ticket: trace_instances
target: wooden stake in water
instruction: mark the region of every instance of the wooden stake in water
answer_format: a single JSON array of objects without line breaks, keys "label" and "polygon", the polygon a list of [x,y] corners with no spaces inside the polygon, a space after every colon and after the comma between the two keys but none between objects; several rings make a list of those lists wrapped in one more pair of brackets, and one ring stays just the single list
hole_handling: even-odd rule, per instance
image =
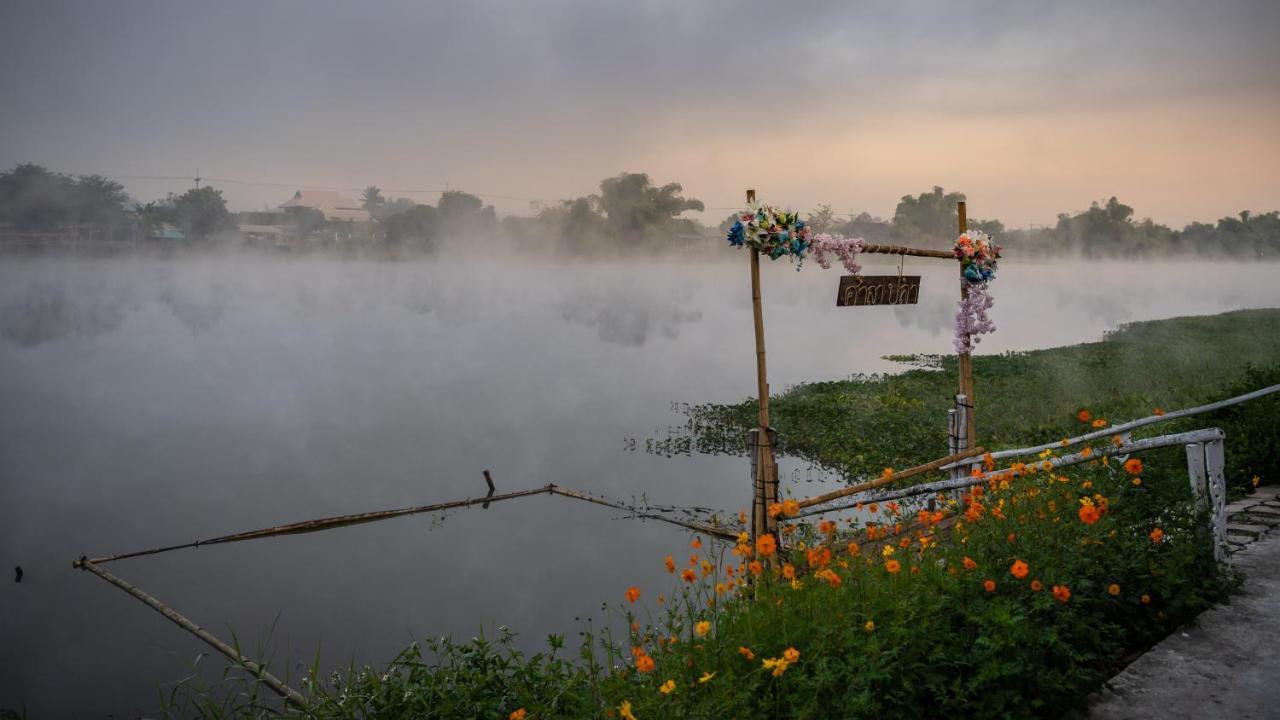
[{"label": "wooden stake in water", "polygon": [[[974,400],[971,353],[966,351],[960,354],[958,362],[959,376],[959,388],[958,393],[965,396],[967,403],[964,443],[960,450],[972,448],[976,446],[976,438],[974,417],[976,404]],[[958,212],[958,234],[963,234],[967,232],[967,210],[965,201],[960,201],[957,208]],[[968,282],[962,274],[960,280],[961,297],[962,301],[968,298],[969,291]],[[971,337],[967,335],[964,339],[966,348],[970,346]]]},{"label": "wooden stake in water", "polygon": [[[751,249],[751,280],[759,405],[758,420],[759,429],[755,436],[754,449],[756,454],[753,502],[752,534],[754,539],[763,533],[776,534],[776,521],[768,515],[767,507],[777,501],[777,468],[774,460],[773,445],[773,435],[770,431],[769,402],[762,307],[759,250]],[[756,198],[754,190],[748,189],[746,193],[747,203],[753,203]]]}]

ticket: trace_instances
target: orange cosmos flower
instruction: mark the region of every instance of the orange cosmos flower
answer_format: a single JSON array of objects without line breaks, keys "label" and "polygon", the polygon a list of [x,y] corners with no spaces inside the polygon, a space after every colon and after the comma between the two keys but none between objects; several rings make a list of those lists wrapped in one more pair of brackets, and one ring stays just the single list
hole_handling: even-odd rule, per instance
[{"label": "orange cosmos flower", "polygon": [[994,580],[988,579],[984,581],[983,586],[986,592],[990,593],[995,591],[997,586]]},{"label": "orange cosmos flower", "polygon": [[848,543],[847,549],[848,553],[852,556],[857,556],[860,552],[860,548],[859,544],[855,542]]},{"label": "orange cosmos flower", "polygon": [[1149,535],[1149,536],[1153,543],[1160,543],[1164,536],[1164,531],[1158,527],[1153,529]]},{"label": "orange cosmos flower", "polygon": [[1021,560],[1016,560],[1010,568],[1010,572],[1016,579],[1022,579],[1026,577],[1029,572],[1029,567],[1027,563]]},{"label": "orange cosmos flower", "polygon": [[885,566],[886,571],[891,574],[895,574],[899,572],[901,567],[900,562],[891,558],[890,560],[886,561]]},{"label": "orange cosmos flower", "polygon": [[789,580],[796,580],[796,574],[795,567],[789,563],[783,565],[782,571],[783,577]]},{"label": "orange cosmos flower", "polygon": [[767,513],[770,518],[777,518],[783,511],[783,506],[779,503],[771,503],[767,508]]},{"label": "orange cosmos flower", "polygon": [[819,524],[820,533],[829,534],[834,533],[836,529],[836,522],[825,520]]},{"label": "orange cosmos flower", "polygon": [[768,557],[774,554],[776,550],[776,539],[770,534],[763,534],[756,540],[756,550],[763,556]]},{"label": "orange cosmos flower", "polygon": [[739,647],[737,652],[747,660],[751,661],[755,659],[755,655],[749,648],[745,647]]},{"label": "orange cosmos flower", "polygon": [[522,707],[510,713],[507,720],[525,720],[527,715],[527,711]]},{"label": "orange cosmos flower", "polygon": [[1113,583],[1108,586],[1107,592],[1112,596],[1115,597],[1119,596],[1121,592],[1121,587],[1117,584]]},{"label": "orange cosmos flower", "polygon": [[1105,419],[1101,418],[1097,418],[1092,422],[1091,426],[1094,428],[1101,428],[1105,427],[1109,424]]},{"label": "orange cosmos flower", "polygon": [[891,477],[894,473],[893,468],[889,467],[885,467],[882,472],[882,478],[887,478]]},{"label": "orange cosmos flower", "polygon": [[699,549],[702,547],[702,543],[699,537],[696,536],[691,540],[690,545],[692,548]]},{"label": "orange cosmos flower", "polygon": [[982,458],[984,467],[988,471],[994,470],[996,465],[994,457],[992,453],[988,452],[983,454]]},{"label": "orange cosmos flower", "polygon": [[782,510],[783,514],[790,517],[798,514],[800,510],[799,503],[793,499],[787,499],[782,504]]},{"label": "orange cosmos flower", "polygon": [[665,559],[665,563],[668,573],[674,574],[675,570],[675,565],[673,557],[669,554]]},{"label": "orange cosmos flower", "polygon": [[1030,584],[1031,589],[1036,592],[1043,591],[1043,584],[1038,580],[1033,580]]},{"label": "orange cosmos flower", "polygon": [[794,663],[798,661],[800,657],[800,653],[795,647],[788,647],[783,654],[784,659],[790,663]]},{"label": "orange cosmos flower", "polygon": [[1101,516],[1100,512],[1096,506],[1092,505],[1082,505],[1078,513],[1079,518],[1085,525],[1091,525],[1097,522]]},{"label": "orange cosmos flower", "polygon": [[635,603],[639,599],[640,595],[640,591],[637,587],[633,586],[626,589],[626,596],[627,600],[631,603]]},{"label": "orange cosmos flower", "polygon": [[1130,458],[1124,462],[1124,468],[1130,475],[1140,475],[1143,471],[1143,462],[1138,458]]},{"label": "orange cosmos flower", "polygon": [[1053,597],[1060,602],[1065,603],[1070,599],[1071,595],[1070,589],[1064,585],[1061,586],[1057,585],[1053,585],[1051,591]]},{"label": "orange cosmos flower", "polygon": [[1162,408],[1158,407],[1152,409],[1153,414],[1157,416],[1162,416],[1166,413]]},{"label": "orange cosmos flower", "polygon": [[1092,417],[1091,413],[1086,409],[1080,409],[1077,414],[1077,419],[1081,422],[1089,422]]},{"label": "orange cosmos flower", "polygon": [[963,561],[963,565],[966,570],[973,570],[978,567],[977,563],[968,556],[964,556]]},{"label": "orange cosmos flower", "polygon": [[686,582],[693,583],[696,579],[696,574],[693,570],[689,569],[685,569],[681,575],[682,579]]},{"label": "orange cosmos flower", "polygon": [[753,575],[758,577],[763,572],[763,568],[762,564],[758,561],[752,561],[749,565],[749,570]]},{"label": "orange cosmos flower", "polygon": [[654,670],[656,666],[655,661],[647,654],[641,654],[636,657],[635,664],[637,670],[642,673],[648,673]]},{"label": "orange cosmos flower", "polygon": [[1149,595],[1143,594],[1140,599],[1140,602],[1145,605],[1149,604],[1151,599]]}]

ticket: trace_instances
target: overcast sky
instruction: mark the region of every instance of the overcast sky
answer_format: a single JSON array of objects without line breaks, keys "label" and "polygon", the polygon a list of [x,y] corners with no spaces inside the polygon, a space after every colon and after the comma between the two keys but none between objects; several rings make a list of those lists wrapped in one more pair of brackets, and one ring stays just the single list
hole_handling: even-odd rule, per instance
[{"label": "overcast sky", "polygon": [[[500,212],[528,214],[530,198],[551,201],[594,192],[601,178],[625,171],[648,172],[658,183],[676,181],[712,208],[737,206],[750,186],[767,201],[806,210],[818,203],[890,217],[899,197],[938,185],[968,193],[972,217],[998,217],[1012,225],[1053,222],[1055,215],[1116,194],[1143,215],[1173,224],[1280,206],[1280,2],[809,2],[772,3],[658,2],[19,2],[4,0],[0,11],[0,167],[30,160],[62,172],[217,178],[234,210],[279,205],[300,185],[434,190],[449,187],[489,195]],[[121,179],[136,199],[149,200],[190,187],[190,180]]]}]

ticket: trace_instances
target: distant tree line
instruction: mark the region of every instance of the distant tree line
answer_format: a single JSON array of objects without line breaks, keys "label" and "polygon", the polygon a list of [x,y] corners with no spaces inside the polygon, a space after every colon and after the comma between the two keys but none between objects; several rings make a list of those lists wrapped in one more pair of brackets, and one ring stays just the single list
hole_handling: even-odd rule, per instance
[{"label": "distant tree line", "polygon": [[[712,252],[735,217],[731,215],[713,229],[681,214],[706,209],[701,200],[685,197],[680,183],[655,184],[646,173],[624,173],[600,181],[598,193],[534,207],[533,217],[501,217],[478,196],[458,190],[444,192],[434,205],[385,196],[377,186],[366,187],[360,201],[374,224],[361,238],[393,247],[431,251],[443,244],[502,237],[532,249],[584,255],[695,249]],[[133,203],[119,183],[97,175],[69,176],[27,163],[0,174],[0,232],[88,235],[92,237],[157,237],[169,226],[195,241],[235,232],[235,216],[229,212],[220,190],[205,186],[143,204]],[[989,232],[1011,251],[1024,256],[1081,254],[1087,257],[1144,257],[1181,254],[1243,258],[1280,258],[1280,210],[1257,214],[1245,211],[1212,224],[1193,222],[1178,231],[1147,218],[1135,221],[1133,208],[1113,197],[1078,214],[1061,213],[1053,227],[1007,230],[998,219],[969,219],[968,227]],[[955,240],[957,205],[966,195],[934,186],[929,192],[903,196],[888,221],[866,213],[836,214],[830,205],[820,205],[806,216],[814,230],[863,237],[872,242],[946,248]],[[330,225],[321,211],[299,207],[286,210],[300,237]]]},{"label": "distant tree line", "polygon": [[52,172],[39,165],[26,163],[0,174],[0,228],[6,227],[19,233],[68,234],[113,238],[152,237],[166,223],[183,230],[188,237],[205,238],[234,229],[234,223],[220,192],[208,187],[193,189],[179,195],[171,194],[163,200],[130,207],[130,198],[119,183],[97,175],[71,176]]},{"label": "distant tree line", "polygon": [[[1225,217],[1212,224],[1193,222],[1178,231],[1147,218],[1135,221],[1133,208],[1112,197],[1104,203],[1095,202],[1086,210],[1077,214],[1061,213],[1053,227],[1009,230],[998,219],[967,219],[968,228],[993,234],[1004,247],[1023,256],[1148,257],[1181,254],[1215,257],[1252,258],[1280,258],[1280,210],[1256,215],[1244,210],[1236,217]],[[931,191],[902,197],[890,221],[865,213],[837,216],[828,205],[821,205],[807,217],[816,232],[830,232],[862,237],[874,243],[893,243],[945,249],[955,240],[958,220],[957,203],[965,200],[965,195],[935,186]],[[732,216],[720,224],[723,231],[733,221]]]}]

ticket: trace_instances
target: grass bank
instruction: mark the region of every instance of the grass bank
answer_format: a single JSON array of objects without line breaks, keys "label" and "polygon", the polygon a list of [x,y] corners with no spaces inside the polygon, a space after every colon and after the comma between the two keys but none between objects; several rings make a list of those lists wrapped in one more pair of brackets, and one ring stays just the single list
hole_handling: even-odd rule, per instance
[{"label": "grass bank", "polygon": [[[1280,310],[1267,309],[1133,323],[1122,326],[1097,342],[1042,350],[973,357],[978,443],[991,450],[1052,442],[1081,432],[1077,413],[1082,408],[1115,423],[1147,416],[1156,408],[1173,409],[1197,405],[1280,382]],[[781,451],[834,468],[850,476],[878,474],[885,465],[903,469],[945,455],[945,417],[956,388],[957,369],[955,356],[907,358],[928,366],[893,375],[801,385],[771,399],[771,418],[780,435]],[[1238,409],[1147,428],[1139,437],[1214,424],[1227,430],[1230,480],[1239,492],[1256,475],[1265,481],[1280,474],[1280,432],[1260,419],[1280,417],[1280,398],[1272,397]],[[691,448],[740,449],[745,432],[757,422],[754,398],[732,405],[700,405],[689,410],[694,432]]]}]

